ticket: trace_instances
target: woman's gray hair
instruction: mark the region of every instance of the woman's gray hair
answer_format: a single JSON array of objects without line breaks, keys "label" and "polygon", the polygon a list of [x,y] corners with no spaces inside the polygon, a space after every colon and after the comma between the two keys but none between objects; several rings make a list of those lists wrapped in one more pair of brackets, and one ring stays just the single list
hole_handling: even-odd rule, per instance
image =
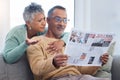
[{"label": "woman's gray hair", "polygon": [[62,7],[64,6],[57,5],[55,6],[48,11],[48,13],[47,17],[50,18],[53,13],[54,10],[56,9],[60,9],[66,11],[66,8]]},{"label": "woman's gray hair", "polygon": [[31,5],[26,6],[23,13],[23,17],[25,22],[28,21],[32,22],[33,19],[35,14],[39,12],[43,14],[44,14],[44,10],[42,9],[41,5],[34,3],[29,4]]}]

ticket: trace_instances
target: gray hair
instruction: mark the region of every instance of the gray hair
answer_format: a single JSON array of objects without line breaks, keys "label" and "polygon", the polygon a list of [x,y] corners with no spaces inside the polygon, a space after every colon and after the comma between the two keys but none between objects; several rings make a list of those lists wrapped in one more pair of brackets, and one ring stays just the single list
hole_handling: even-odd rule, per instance
[{"label": "gray hair", "polygon": [[48,11],[48,18],[50,18],[53,13],[54,10],[57,9],[65,10],[66,12],[66,8],[63,7],[59,5],[57,5],[55,6]]},{"label": "gray hair", "polygon": [[42,9],[41,5],[34,3],[29,4],[31,5],[26,6],[23,13],[23,17],[25,22],[28,21],[32,22],[33,19],[35,14],[39,12],[43,14],[44,14],[44,10]]}]

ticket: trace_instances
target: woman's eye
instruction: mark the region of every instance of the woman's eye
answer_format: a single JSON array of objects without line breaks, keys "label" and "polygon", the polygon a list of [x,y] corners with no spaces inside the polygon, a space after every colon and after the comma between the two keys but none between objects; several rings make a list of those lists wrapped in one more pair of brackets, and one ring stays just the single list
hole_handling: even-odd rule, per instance
[{"label": "woman's eye", "polygon": [[43,19],[45,21],[46,18],[45,17],[39,20],[37,21],[41,22]]}]

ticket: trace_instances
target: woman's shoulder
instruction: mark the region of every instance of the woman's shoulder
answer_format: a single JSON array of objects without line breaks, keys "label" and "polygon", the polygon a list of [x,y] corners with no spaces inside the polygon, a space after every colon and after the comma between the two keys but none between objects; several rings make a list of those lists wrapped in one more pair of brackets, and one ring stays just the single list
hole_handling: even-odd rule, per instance
[{"label": "woman's shoulder", "polygon": [[23,25],[19,25],[12,28],[10,31],[13,32],[19,31],[26,30],[26,28],[24,24]]},{"label": "woman's shoulder", "polygon": [[18,25],[20,26],[16,26],[11,29],[7,34],[6,39],[7,39],[11,38],[15,36],[18,37],[22,36],[26,33],[26,29],[25,25]]},{"label": "woman's shoulder", "polygon": [[26,29],[25,25],[19,25],[17,26],[16,26],[11,29],[10,30],[8,33],[8,34],[12,34],[12,35],[17,33],[21,33],[26,31]]}]

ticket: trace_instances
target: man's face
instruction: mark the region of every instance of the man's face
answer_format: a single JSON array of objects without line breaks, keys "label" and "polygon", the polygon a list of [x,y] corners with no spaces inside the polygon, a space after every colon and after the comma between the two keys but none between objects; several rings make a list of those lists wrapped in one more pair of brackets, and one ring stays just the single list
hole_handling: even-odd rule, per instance
[{"label": "man's face", "polygon": [[61,9],[55,9],[52,15],[48,20],[48,22],[49,28],[55,37],[60,38],[66,27],[67,23],[67,16],[66,11],[65,11]]}]

